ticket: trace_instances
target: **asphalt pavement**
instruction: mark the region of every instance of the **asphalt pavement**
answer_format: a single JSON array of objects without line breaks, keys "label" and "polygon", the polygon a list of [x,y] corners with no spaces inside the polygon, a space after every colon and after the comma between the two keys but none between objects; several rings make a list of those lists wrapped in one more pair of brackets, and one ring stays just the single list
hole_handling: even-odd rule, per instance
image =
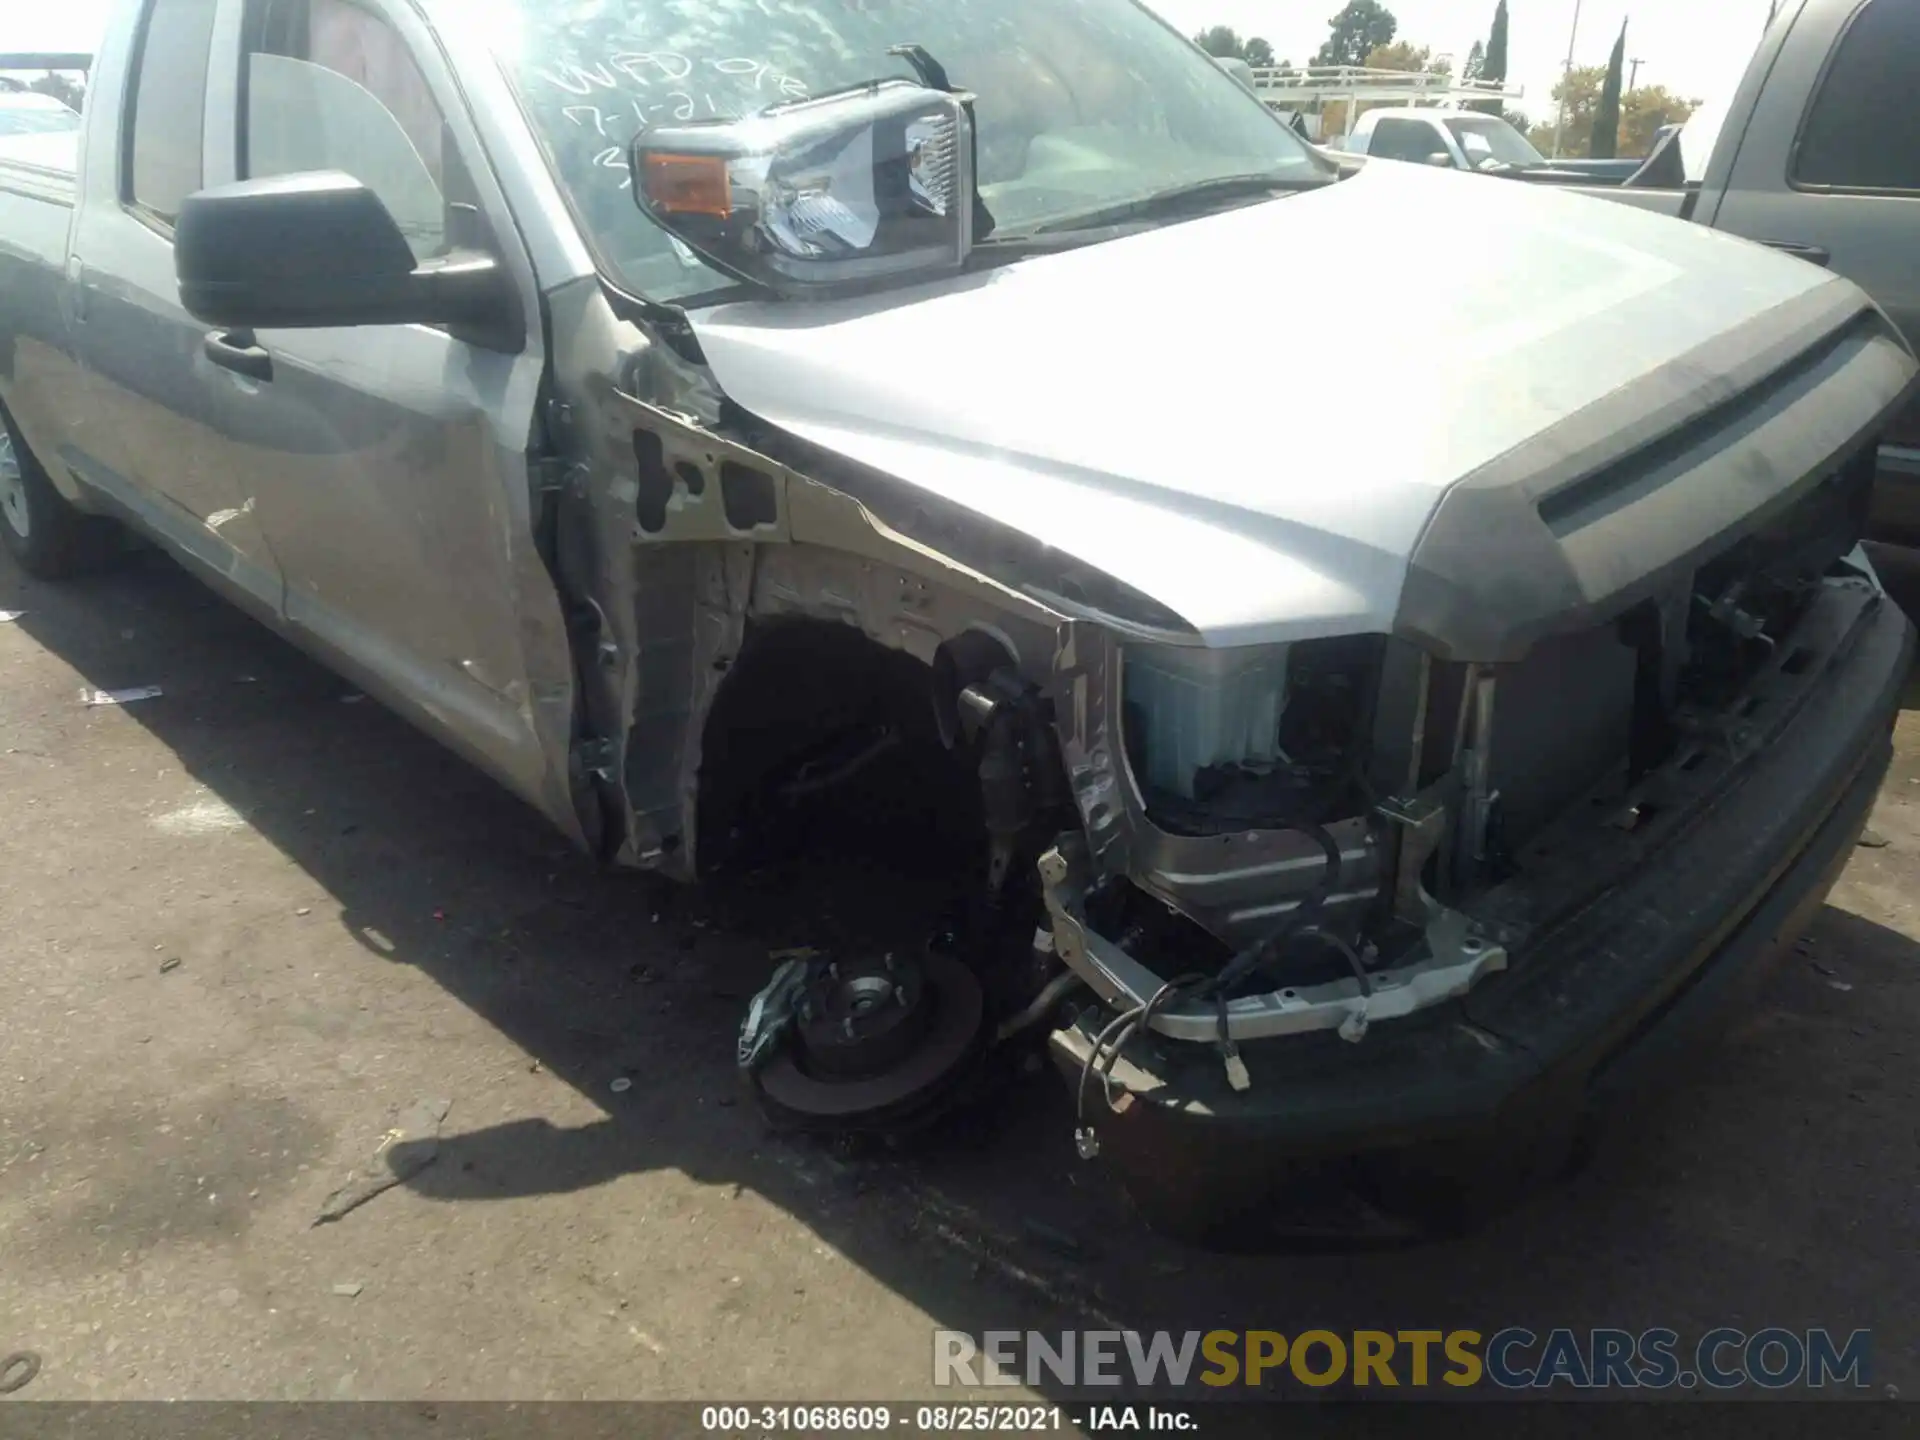
[{"label": "asphalt pavement", "polygon": [[[733,894],[696,894],[590,868],[493,784],[152,556],[117,574],[62,589],[30,582],[1,560],[0,680],[0,1184],[0,1351],[35,1350],[43,1369],[15,1399],[158,1398],[903,1398],[931,1394],[934,1328],[1371,1328],[1822,1326],[1874,1330],[1874,1383],[1920,1396],[1920,1155],[1915,1126],[1920,966],[1920,710],[1902,716],[1897,760],[1871,823],[1886,845],[1859,850],[1831,904],[1720,1048],[1579,1174],[1468,1239],[1358,1253],[1295,1247],[1206,1255],[1149,1234],[1099,1168],[1075,1158],[1068,1098],[1046,1073],[936,1144],[877,1157],[772,1137],[735,1090],[731,1053],[737,1018],[778,947],[819,938],[825,893],[896,912],[911,892],[871,859]],[[431,1162],[327,1224],[329,1198],[390,1172],[385,1152],[427,1139]],[[125,706],[83,707],[80,691],[153,685],[164,694]]]}]

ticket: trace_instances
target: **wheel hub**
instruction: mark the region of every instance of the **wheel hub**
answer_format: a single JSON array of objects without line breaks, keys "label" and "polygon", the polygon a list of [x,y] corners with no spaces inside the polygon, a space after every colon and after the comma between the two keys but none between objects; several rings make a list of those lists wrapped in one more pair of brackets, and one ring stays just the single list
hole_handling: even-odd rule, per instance
[{"label": "wheel hub", "polygon": [[881,960],[832,965],[815,976],[801,999],[796,1035],[807,1069],[813,1074],[857,1078],[875,1075],[900,1063],[923,1038],[934,1011],[922,965],[916,960],[895,961],[890,954]]},{"label": "wheel hub", "polygon": [[935,1113],[976,1051],[984,1020],[984,998],[978,981],[964,963],[937,951],[921,956],[838,962],[811,975],[802,996],[791,1039],[755,1076],[762,1100],[772,1118],[808,1128],[835,1130],[894,1129]]}]

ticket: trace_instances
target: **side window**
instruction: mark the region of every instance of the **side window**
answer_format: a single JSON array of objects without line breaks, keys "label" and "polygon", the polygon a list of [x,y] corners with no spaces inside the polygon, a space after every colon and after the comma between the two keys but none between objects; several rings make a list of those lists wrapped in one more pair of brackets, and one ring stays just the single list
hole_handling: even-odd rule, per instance
[{"label": "side window", "polygon": [[171,226],[185,198],[203,188],[203,135],[209,56],[217,0],[153,0],[147,16],[134,71],[128,111],[128,151],[124,168],[125,200],[155,219]]},{"label": "side window", "polygon": [[1424,163],[1433,154],[1447,152],[1444,144],[1427,124],[1415,120],[1400,118],[1385,118],[1378,122],[1368,153],[1383,158]]},{"label": "side window", "polygon": [[448,182],[460,179],[443,118],[405,42],[386,20],[350,0],[253,0],[244,86],[241,174],[249,179],[320,170],[346,171],[374,191],[393,214],[420,260],[448,253]]},{"label": "side window", "polygon": [[1920,39],[1920,5],[1911,0],[1870,0],[1853,18],[1828,66],[1821,88],[1809,109],[1794,156],[1791,178],[1795,184],[1853,190],[1920,191]]}]

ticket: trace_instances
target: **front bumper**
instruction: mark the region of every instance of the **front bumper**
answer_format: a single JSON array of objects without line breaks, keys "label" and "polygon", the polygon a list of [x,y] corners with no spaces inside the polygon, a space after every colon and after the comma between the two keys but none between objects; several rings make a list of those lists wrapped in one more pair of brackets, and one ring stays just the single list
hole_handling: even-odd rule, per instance
[{"label": "front bumper", "polygon": [[1905,546],[1920,545],[1920,446],[1896,446],[1889,444],[1881,447],[1867,534],[1872,539]]},{"label": "front bumper", "polygon": [[[1669,839],[1640,850],[1630,873],[1511,947],[1511,964],[1459,998],[1374,1028],[1356,1045],[1323,1031],[1241,1044],[1253,1087],[1235,1092],[1215,1048],[1150,1033],[1131,1041],[1112,1072],[1133,1100],[1114,1114],[1093,1089],[1088,1115],[1108,1159],[1127,1176],[1152,1176],[1161,1188],[1191,1175],[1210,1186],[1257,1183],[1297,1159],[1441,1145],[1471,1148],[1573,1122],[1623,1092],[1650,1084],[1709,1031],[1823,903],[1860,832],[1891,757],[1891,728],[1914,649],[1913,631],[1896,606],[1882,599],[1868,606],[1783,725],[1738,759],[1728,782]],[[1052,1056],[1071,1082],[1077,1083],[1101,1021],[1097,1012],[1052,1035]]]}]

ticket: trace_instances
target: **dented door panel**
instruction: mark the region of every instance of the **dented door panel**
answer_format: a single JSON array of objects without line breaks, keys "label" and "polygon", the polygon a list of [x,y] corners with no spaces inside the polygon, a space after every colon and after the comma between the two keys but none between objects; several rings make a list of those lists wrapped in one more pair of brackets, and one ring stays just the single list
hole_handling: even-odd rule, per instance
[{"label": "dented door panel", "polygon": [[[575,683],[565,626],[536,536],[546,361],[544,337],[535,322],[518,350],[423,325],[259,331],[253,338],[271,363],[270,379],[248,379],[209,367],[210,463],[233,480],[285,576],[284,622],[292,637],[531,802],[577,844],[587,843],[568,777]],[[355,10],[355,44],[378,51],[392,102],[416,119],[436,109],[445,129],[434,183],[445,199],[445,241],[479,244],[493,252],[512,276],[524,315],[539,316],[539,289],[526,248],[435,35],[410,6],[374,2]],[[249,134],[255,107],[266,93],[251,66],[268,43],[240,26],[239,5],[229,3],[215,52],[208,153],[219,157],[213,181],[283,173],[293,162]],[[320,148],[313,153],[350,165],[354,157]],[[280,103],[319,103],[293,89]]]}]

